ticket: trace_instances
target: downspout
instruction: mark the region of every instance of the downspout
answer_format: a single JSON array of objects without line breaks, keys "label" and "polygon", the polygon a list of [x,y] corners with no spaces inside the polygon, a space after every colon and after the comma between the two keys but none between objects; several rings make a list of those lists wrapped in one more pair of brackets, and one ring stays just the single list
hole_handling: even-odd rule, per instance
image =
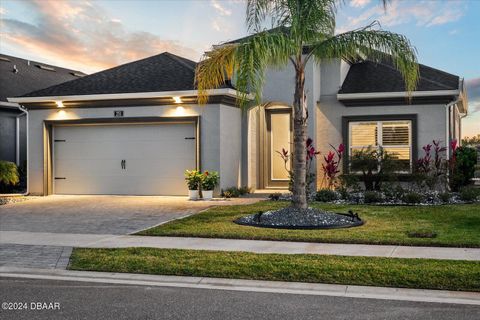
[{"label": "downspout", "polygon": [[20,140],[19,135],[20,131],[19,124],[19,118],[24,115],[26,116],[26,127],[25,125],[26,131],[26,191],[20,195],[24,195],[24,196],[29,194],[29,180],[30,182],[29,175],[29,114],[27,109],[21,105],[19,103],[18,108],[22,113],[22,114],[16,117],[17,125],[17,137],[16,135],[17,143],[17,151],[16,149],[17,155],[17,161],[18,163],[20,158],[19,153]]},{"label": "downspout", "polygon": [[461,99],[459,97],[455,100],[451,102],[446,105],[446,134],[445,138],[446,152],[446,158],[450,160],[450,119],[451,111],[453,106],[460,102]]}]

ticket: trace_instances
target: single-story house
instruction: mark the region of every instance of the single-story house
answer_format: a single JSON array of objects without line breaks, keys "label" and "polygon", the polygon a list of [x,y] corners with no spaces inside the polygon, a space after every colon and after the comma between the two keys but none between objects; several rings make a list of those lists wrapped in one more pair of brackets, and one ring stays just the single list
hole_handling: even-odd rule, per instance
[{"label": "single-story house", "polygon": [[26,114],[18,108],[18,104],[7,101],[7,97],[14,97],[64,82],[76,79],[86,74],[80,72],[41,63],[3,54],[0,54],[0,156],[0,160],[10,161],[15,163],[19,166],[26,162]]},{"label": "single-story house", "polygon": [[[228,84],[212,91],[207,105],[198,105],[194,81],[195,62],[166,52],[155,56],[126,64],[8,100],[25,106],[29,113],[29,162],[30,192],[34,194],[121,194],[144,195],[186,195],[187,189],[183,175],[185,169],[215,170],[220,173],[220,188],[235,186],[248,186],[254,189],[285,189],[288,184],[288,176],[283,162],[277,152],[283,148],[290,150],[291,132],[291,106],[294,88],[293,71],[290,66],[282,70],[268,69],[262,104],[242,110],[237,107],[235,85]],[[407,99],[401,75],[389,64],[367,61],[348,62],[338,59],[315,64],[311,61],[307,68],[306,87],[309,115],[308,135],[314,139],[315,147],[324,154],[329,151],[331,145],[345,144],[348,152],[369,145],[382,146],[395,153],[410,166],[421,153],[421,146],[435,139],[445,142],[460,138],[460,119],[467,111],[466,95],[462,80],[456,76],[420,64],[420,81],[411,99]],[[312,170],[317,172],[317,187],[322,183],[321,164],[314,163]]]}]

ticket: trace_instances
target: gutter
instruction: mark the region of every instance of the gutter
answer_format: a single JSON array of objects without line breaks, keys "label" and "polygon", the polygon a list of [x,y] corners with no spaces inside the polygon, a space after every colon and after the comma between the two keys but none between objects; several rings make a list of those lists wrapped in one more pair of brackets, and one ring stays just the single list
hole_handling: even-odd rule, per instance
[{"label": "gutter", "polygon": [[446,158],[450,160],[450,117],[452,109],[453,105],[454,106],[461,101],[461,97],[457,97],[454,101],[451,102],[446,105],[446,138],[445,142],[446,146]]},{"label": "gutter", "polygon": [[387,98],[395,98],[422,97],[445,96],[458,96],[461,92],[458,90],[436,90],[434,91],[413,91],[409,96],[407,92],[381,92],[359,93],[351,93],[337,94],[337,100],[360,100],[364,99]]},{"label": "gutter", "polygon": [[[185,90],[183,91],[175,91],[153,92],[122,93],[108,94],[79,95],[63,96],[26,97],[19,97],[7,98],[9,102],[24,103],[68,101],[114,100],[129,99],[161,98],[164,97],[179,97],[198,96],[198,90]],[[207,95],[225,95],[233,97],[237,97],[237,90],[229,88],[224,88],[220,89],[207,90]],[[250,93],[246,98],[252,99],[255,97]]]}]

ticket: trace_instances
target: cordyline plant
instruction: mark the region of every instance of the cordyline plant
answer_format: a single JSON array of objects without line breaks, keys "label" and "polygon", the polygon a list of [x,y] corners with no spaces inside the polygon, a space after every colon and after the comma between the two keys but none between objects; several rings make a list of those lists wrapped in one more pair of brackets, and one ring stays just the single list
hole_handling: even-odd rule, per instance
[{"label": "cordyline plant", "polygon": [[[432,144],[428,144],[422,147],[424,151],[425,155],[417,160],[417,164],[416,168],[417,172],[417,175],[420,174],[418,183],[419,185],[426,184],[431,190],[435,190],[440,182],[445,181],[446,183],[447,173],[447,162],[445,158],[444,154],[447,148],[441,146],[441,140],[433,140]],[[433,148],[433,160],[432,157],[432,146]]]},{"label": "cordyline plant", "polygon": [[[201,62],[197,65],[195,76],[199,103],[204,105],[208,100],[209,90],[221,87],[232,80],[237,90],[238,101],[242,107],[247,107],[249,94],[254,94],[257,105],[262,102],[261,96],[265,79],[266,69],[270,67],[283,68],[290,64],[294,69],[293,124],[294,137],[293,142],[293,172],[294,178],[292,204],[295,208],[307,208],[306,185],[306,162],[305,149],[308,115],[305,88],[305,72],[307,64],[312,60],[316,63],[333,58],[342,58],[348,61],[357,61],[360,57],[376,60],[390,59],[404,78],[406,92],[414,91],[418,77],[418,68],[415,50],[405,36],[382,30],[377,22],[365,27],[351,31],[335,34],[336,7],[344,1],[332,0],[247,0],[246,23],[251,36],[239,40],[235,43],[226,43],[215,47],[204,55]],[[271,21],[272,30],[264,30],[264,25]],[[382,0],[384,6],[390,1]]]},{"label": "cordyline plant", "polygon": [[[313,139],[307,138],[305,147],[306,155],[306,168],[307,166],[305,182],[306,180],[306,191],[307,195],[311,189],[311,185],[315,182],[315,174],[311,172],[311,169],[313,161],[320,152],[316,150],[314,146]],[[289,175],[290,180],[289,185],[289,189],[292,190],[294,182],[294,174],[292,170],[288,167],[288,163],[291,158],[293,158],[293,154],[287,150],[283,148],[281,151],[276,151],[280,156],[284,162],[284,166]]]},{"label": "cordyline plant", "polygon": [[[324,157],[324,163],[322,163],[322,167],[324,174],[322,184],[323,186],[326,180],[328,190],[329,189],[333,189],[335,185],[337,178],[337,174],[340,172],[339,167],[341,163],[342,157],[345,149],[343,144],[339,144],[338,149],[331,145],[330,145],[334,151],[329,151],[328,155]],[[334,159],[336,155],[337,159]]]}]

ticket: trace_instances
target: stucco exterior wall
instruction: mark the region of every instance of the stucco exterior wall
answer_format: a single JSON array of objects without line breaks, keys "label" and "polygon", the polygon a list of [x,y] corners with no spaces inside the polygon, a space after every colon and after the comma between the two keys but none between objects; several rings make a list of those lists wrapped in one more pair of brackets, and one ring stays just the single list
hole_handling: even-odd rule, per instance
[{"label": "stucco exterior wall", "polygon": [[13,112],[8,110],[0,110],[0,160],[15,162],[16,160],[16,118],[17,112]]},{"label": "stucco exterior wall", "polygon": [[[240,162],[240,110],[233,107],[217,104],[210,104],[205,106],[191,105],[183,105],[181,109],[177,105],[167,106],[146,106],[91,108],[75,108],[36,110],[29,110],[29,156],[30,194],[43,194],[43,176],[44,156],[43,145],[45,120],[58,120],[92,118],[112,118],[114,110],[124,110],[124,117],[165,117],[200,116],[200,129],[201,135],[200,147],[201,169],[220,171],[221,177],[220,186],[225,186],[239,179],[239,164],[234,161],[222,168],[221,163],[222,159],[228,160],[235,156]],[[227,136],[221,149],[221,135],[231,134],[226,131],[237,132],[231,139]],[[233,155],[221,156],[221,152],[231,153]],[[236,140],[237,144],[226,143],[230,140]],[[224,123],[221,130],[221,116]],[[238,128],[234,128],[234,122]],[[238,170],[233,170],[234,166]]]},{"label": "stucco exterior wall", "polygon": [[26,116],[15,109],[0,109],[0,160],[10,161],[16,163],[16,140],[17,138],[16,119],[19,115],[19,131],[20,135],[19,140],[19,161],[18,165],[23,165],[26,160]]},{"label": "stucco exterior wall", "polygon": [[238,187],[241,183],[241,175],[242,170],[241,165],[242,152],[241,116],[242,112],[239,108],[235,108],[224,106],[220,106],[220,117],[219,122],[220,126],[219,130],[220,144],[220,168],[219,172],[221,177],[220,188],[225,189],[229,187]]},{"label": "stucco exterior wall", "polygon": [[[421,147],[426,144],[431,143],[433,139],[440,140],[445,144],[446,134],[446,117],[444,105],[415,105],[387,106],[357,107],[345,107],[342,103],[337,100],[335,96],[323,96],[317,106],[317,111],[316,115],[317,121],[317,148],[324,154],[331,150],[330,144],[337,146],[343,142],[342,135],[342,116],[352,116],[406,114],[417,114],[417,134],[418,148],[417,152],[418,156],[424,155]],[[317,167],[317,177],[322,178],[321,166]]]}]

